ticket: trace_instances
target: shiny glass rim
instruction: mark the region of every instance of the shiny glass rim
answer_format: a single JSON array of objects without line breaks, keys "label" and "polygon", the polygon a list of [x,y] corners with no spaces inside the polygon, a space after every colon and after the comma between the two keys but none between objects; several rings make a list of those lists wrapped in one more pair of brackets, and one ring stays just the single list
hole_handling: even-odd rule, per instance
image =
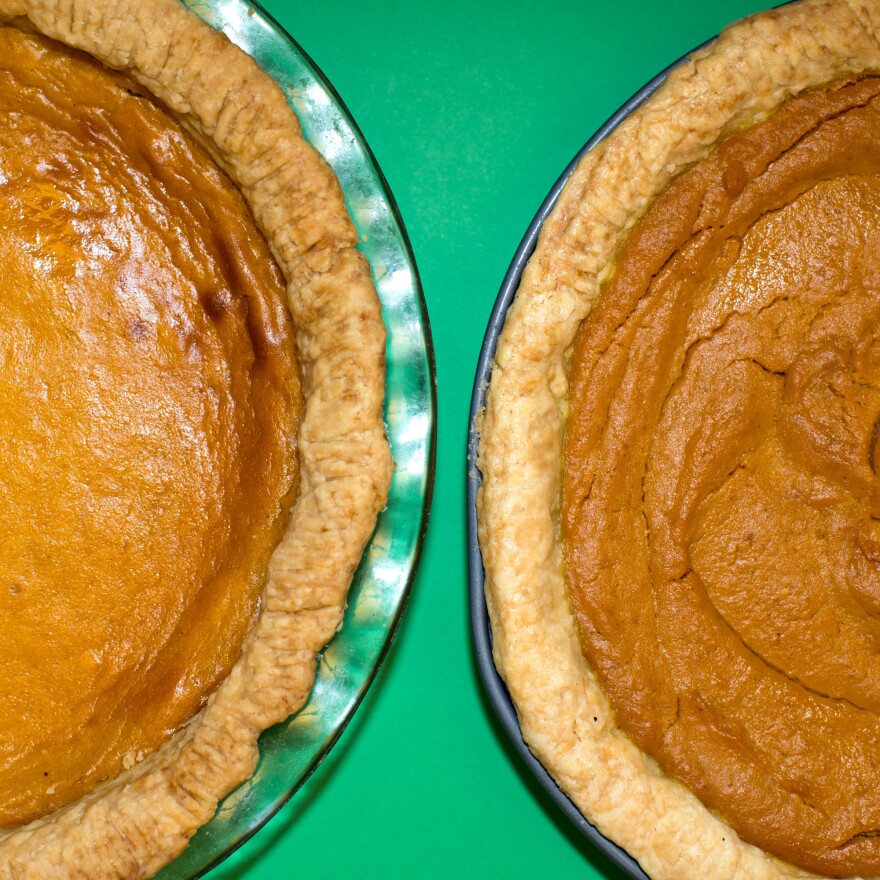
[{"label": "shiny glass rim", "polygon": [[359,247],[370,263],[388,329],[385,421],[396,465],[389,500],[353,580],[342,629],[320,655],[315,685],[307,704],[291,718],[265,732],[260,739],[260,761],[254,775],[223,800],[213,819],[199,830],[181,855],[157,874],[157,880],[194,880],[215,868],[263,827],[310,777],[342,734],[386,657],[413,586],[425,538],[434,485],[437,419],[435,354],[425,299],[410,241],[390,188],[363,136],[335,89],[308,55],[268,12],[253,0],[183,0],[190,9],[255,58],[279,84],[298,115],[306,139],[322,154],[337,174],[361,240]]}]

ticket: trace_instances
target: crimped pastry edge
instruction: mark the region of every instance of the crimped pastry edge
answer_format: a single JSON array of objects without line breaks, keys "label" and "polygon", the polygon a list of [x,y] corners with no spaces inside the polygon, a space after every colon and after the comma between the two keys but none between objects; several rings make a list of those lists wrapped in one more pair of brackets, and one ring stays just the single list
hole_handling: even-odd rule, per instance
[{"label": "crimped pastry edge", "polygon": [[478,526],[496,667],[505,681],[518,714],[524,740],[560,786],[597,829],[628,851],[654,880],[762,880],[816,876],[783,863],[743,841],[682,784],[670,778],[616,726],[612,711],[581,652],[564,585],[559,520],[562,446],[567,390],[566,350],[597,299],[621,240],[674,175],[705,156],[724,135],[767,117],[789,97],[849,73],[880,69],[880,4],[870,0],[803,0],[732,24],[717,40],[672,72],[661,88],[580,161],[544,226],[499,339],[481,423],[477,465],[483,477],[477,500]]},{"label": "crimped pastry edge", "polygon": [[317,653],[339,628],[352,576],[387,498],[393,466],[382,420],[385,367],[385,330],[367,262],[355,248],[357,237],[335,175],[301,136],[298,120],[279,87],[251,58],[174,0],[0,0],[0,23],[26,19],[38,31],[92,55],[114,69],[123,70],[154,93],[193,132],[242,191],[286,278],[288,302],[295,324],[305,403],[299,438],[301,483],[288,528],[272,557],[259,619],[249,634],[239,661],[199,714],[170,741],[138,765],[69,806],[5,835],[0,842],[0,879],[33,878],[146,878],[182,852],[192,834],[213,815],[220,800],[253,772],[258,758],[257,738],[264,729],[288,717],[306,702],[314,679]]}]

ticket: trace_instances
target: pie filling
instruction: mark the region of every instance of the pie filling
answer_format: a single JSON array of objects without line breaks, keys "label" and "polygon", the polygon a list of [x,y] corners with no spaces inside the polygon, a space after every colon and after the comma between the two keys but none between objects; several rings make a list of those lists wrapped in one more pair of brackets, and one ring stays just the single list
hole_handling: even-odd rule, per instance
[{"label": "pie filling", "polygon": [[843,81],[792,100],[766,122],[725,139],[709,157],[676,178],[627,237],[595,310],[582,325],[572,351],[569,419],[564,449],[563,520],[567,582],[584,652],[627,735],[752,843],[797,866],[833,876],[880,875],[880,291],[880,78]]},{"label": "pie filling", "polygon": [[197,711],[234,664],[257,610],[270,556],[285,528],[297,481],[296,434],[302,403],[283,279],[239,192],[191,137],[137,85],[79,53],[13,27],[0,27],[0,533],[0,825],[17,825],[67,803],[156,748]]}]

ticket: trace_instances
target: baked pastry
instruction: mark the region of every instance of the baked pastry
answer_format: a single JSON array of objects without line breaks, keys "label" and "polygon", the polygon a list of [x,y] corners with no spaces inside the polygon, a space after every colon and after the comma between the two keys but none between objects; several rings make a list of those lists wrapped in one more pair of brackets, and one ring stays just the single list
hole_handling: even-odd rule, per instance
[{"label": "baked pastry", "polygon": [[0,498],[0,622],[5,650],[0,682],[0,877],[147,877],[171,860],[256,764],[258,734],[297,711],[309,694],[318,652],[340,625],[349,583],[387,497],[392,465],[382,419],[385,334],[375,290],[333,172],[301,137],[297,120],[280,89],[251,59],[174,0],[58,4],[0,0],[0,203],[2,287],[0,414],[4,468]]},{"label": "baked pastry", "polygon": [[880,417],[876,252],[880,222],[880,5],[856,0],[805,0],[737,23],[671,74],[660,90],[580,162],[543,229],[500,337],[481,428],[479,525],[495,661],[517,708],[524,740],[599,831],[624,846],[655,879],[880,875],[880,719],[878,715],[878,432]]}]

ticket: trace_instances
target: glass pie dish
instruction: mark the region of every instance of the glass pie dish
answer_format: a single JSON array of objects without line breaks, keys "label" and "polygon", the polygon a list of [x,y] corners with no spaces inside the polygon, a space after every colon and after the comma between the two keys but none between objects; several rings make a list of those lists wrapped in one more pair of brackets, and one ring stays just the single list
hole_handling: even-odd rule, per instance
[{"label": "glass pie dish", "polygon": [[308,778],[337,741],[371,683],[389,647],[410,592],[424,538],[433,487],[436,423],[436,379],[429,321],[415,262],[395,201],[365,141],[333,87],[291,37],[257,4],[243,0],[209,0],[186,5],[249,54],[278,82],[300,119],[304,136],[331,165],[342,186],[350,214],[360,235],[360,249],[370,263],[388,333],[385,417],[395,468],[389,500],[354,578],[341,631],[320,655],[314,689],[307,704],[295,716],[265,732],[260,739],[260,762],[252,777],[222,801],[213,819],[199,830],[180,857],[156,875],[163,880],[183,880],[203,876],[261,828]]}]

